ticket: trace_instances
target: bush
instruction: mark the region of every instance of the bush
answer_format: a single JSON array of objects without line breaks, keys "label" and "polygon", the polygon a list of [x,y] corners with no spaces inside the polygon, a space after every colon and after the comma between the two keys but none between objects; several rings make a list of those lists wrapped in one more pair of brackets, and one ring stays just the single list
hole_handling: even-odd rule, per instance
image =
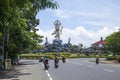
[{"label": "bush", "polygon": [[54,59],[54,55],[50,55],[49,58],[50,59]]},{"label": "bush", "polygon": [[40,57],[40,55],[20,55],[20,59],[39,59]]},{"label": "bush", "polygon": [[116,60],[115,56],[107,56],[106,59],[109,60]]},{"label": "bush", "polygon": [[[54,58],[57,53],[53,52],[54,53],[46,53],[42,54],[40,53],[36,54],[30,53],[32,54],[21,54],[20,57],[22,59],[39,59],[41,57],[47,56],[51,59],[55,59]],[[76,53],[72,54],[68,52],[60,52],[60,54],[59,58],[60,60],[63,56],[67,58],[94,58],[97,56],[93,54],[91,54],[88,56],[87,56],[84,54]],[[112,56],[108,56],[107,55],[107,59],[111,60],[116,58],[114,56],[110,57]],[[106,56],[103,54],[99,54],[99,57],[102,58],[106,58]]]},{"label": "bush", "polygon": [[120,63],[120,55],[116,55],[115,57],[118,62]]}]

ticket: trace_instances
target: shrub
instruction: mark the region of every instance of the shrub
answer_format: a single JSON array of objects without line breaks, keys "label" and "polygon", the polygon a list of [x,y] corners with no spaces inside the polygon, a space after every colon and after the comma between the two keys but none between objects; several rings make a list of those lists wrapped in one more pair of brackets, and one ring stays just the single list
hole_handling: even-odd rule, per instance
[{"label": "shrub", "polygon": [[106,59],[109,60],[115,60],[116,59],[115,56],[107,56]]}]

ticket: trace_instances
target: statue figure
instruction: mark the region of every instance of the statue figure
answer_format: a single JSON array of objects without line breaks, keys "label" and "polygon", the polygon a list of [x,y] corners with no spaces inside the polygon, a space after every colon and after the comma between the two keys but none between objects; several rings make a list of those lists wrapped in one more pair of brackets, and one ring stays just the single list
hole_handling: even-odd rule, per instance
[{"label": "statue figure", "polygon": [[71,41],[70,43],[71,39],[69,36],[68,43],[69,44],[71,44]]},{"label": "statue figure", "polygon": [[45,44],[48,44],[48,38],[47,37],[45,38],[46,40]]},{"label": "statue figure", "polygon": [[60,39],[60,34],[61,36],[63,27],[59,27],[62,25],[61,24],[59,20],[57,20],[54,22],[55,28],[55,30],[52,34],[53,36],[54,34],[56,39]]}]

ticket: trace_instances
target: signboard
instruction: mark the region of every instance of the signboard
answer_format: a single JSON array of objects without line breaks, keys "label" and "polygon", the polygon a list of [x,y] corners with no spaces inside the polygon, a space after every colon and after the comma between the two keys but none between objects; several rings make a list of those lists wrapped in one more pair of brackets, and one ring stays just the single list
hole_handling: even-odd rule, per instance
[{"label": "signboard", "polygon": [[11,59],[6,59],[5,62],[5,69],[9,70],[11,67]]}]

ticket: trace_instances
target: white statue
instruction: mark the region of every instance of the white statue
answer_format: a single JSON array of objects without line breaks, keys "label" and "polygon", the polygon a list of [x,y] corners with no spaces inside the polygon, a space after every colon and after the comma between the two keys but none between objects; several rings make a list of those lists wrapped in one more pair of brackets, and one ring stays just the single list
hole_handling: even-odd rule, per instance
[{"label": "white statue", "polygon": [[54,34],[56,39],[60,39],[60,35],[62,34],[62,29],[64,28],[59,26],[61,25],[60,21],[56,20],[54,23],[55,27],[55,30],[52,34],[53,36]]}]

